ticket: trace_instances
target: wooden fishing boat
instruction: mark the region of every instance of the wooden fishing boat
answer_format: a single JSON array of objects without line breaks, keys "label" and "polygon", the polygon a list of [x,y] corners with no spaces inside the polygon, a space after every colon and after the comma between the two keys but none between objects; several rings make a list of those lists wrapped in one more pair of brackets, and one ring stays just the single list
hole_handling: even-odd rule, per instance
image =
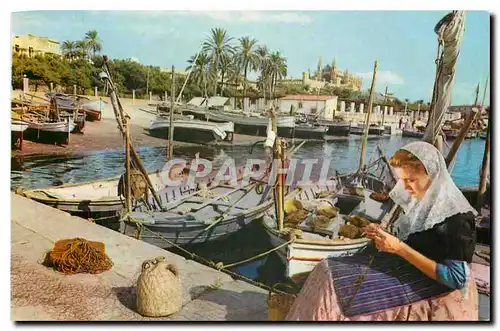
[{"label": "wooden fishing boat", "polygon": [[195,97],[185,104],[180,106],[179,109],[183,115],[191,115],[196,119],[202,120],[206,120],[206,109],[207,109],[206,105],[207,99],[205,98],[199,97]]},{"label": "wooden fishing boat", "polygon": [[362,125],[356,124],[357,125],[352,125],[350,128],[350,133],[352,134],[359,135],[363,135],[364,133],[364,127]]},{"label": "wooden fishing boat", "polygon": [[57,105],[60,110],[65,110],[70,112],[74,112],[75,110],[80,109],[85,113],[85,118],[90,121],[97,121],[101,120],[102,100],[92,101],[85,97],[79,96],[75,96],[66,94],[58,93],[46,93],[46,96],[50,98],[55,98]]},{"label": "wooden fishing boat", "polygon": [[338,136],[348,136],[350,133],[351,126],[349,122],[345,121],[335,121],[323,120],[319,120],[317,123],[320,125],[328,126],[327,135]]},{"label": "wooden fishing boat", "polygon": [[[249,113],[224,111],[220,110],[210,109],[206,113],[206,117],[209,121],[218,122],[234,122],[234,129],[236,133],[246,134],[258,136],[267,136],[267,127],[269,122],[269,118],[256,113]],[[278,136],[283,137],[291,137],[293,128],[295,127],[295,117],[291,116],[277,116]]]},{"label": "wooden fishing boat", "polygon": [[[188,142],[214,142],[225,140],[232,140],[234,130],[234,126],[232,122],[220,123],[214,123],[205,121],[190,119],[173,119],[174,133],[174,140]],[[164,138],[169,138],[170,119],[162,117],[159,117],[150,124],[149,131],[152,136]]]},{"label": "wooden fishing boat", "polygon": [[11,148],[20,148],[21,146],[21,139],[24,131],[28,128],[28,124],[25,122],[19,119],[12,118],[11,121]]},{"label": "wooden fishing boat", "polygon": [[[132,220],[137,220],[150,231],[141,230],[140,238],[146,242],[164,248],[170,247],[172,242],[178,245],[197,244],[222,239],[244,228],[251,222],[261,217],[273,204],[270,186],[258,187],[262,184],[252,183],[242,186],[240,183],[234,187],[226,185],[218,185],[201,191],[194,187],[184,187],[177,191],[181,196],[174,196],[173,192],[174,188],[167,188],[157,193],[164,204],[165,211],[144,211],[136,210],[130,213]],[[131,236],[136,236],[138,230],[136,221],[126,221],[124,233]],[[155,205],[155,201],[150,198],[149,205]],[[161,235],[163,239],[154,233]]]},{"label": "wooden fishing boat", "polygon": [[89,101],[83,102],[80,104],[80,108],[85,111],[86,115],[86,119],[90,121],[100,121],[102,117],[102,102],[103,101],[100,100],[96,101]]},{"label": "wooden fishing boat", "polygon": [[403,130],[402,135],[404,137],[409,137],[422,139],[424,137],[424,133],[416,130]]},{"label": "wooden fishing boat", "polygon": [[317,125],[301,124],[296,124],[294,130],[293,136],[296,138],[304,139],[319,140],[324,140],[326,135],[327,130],[328,132],[328,127],[326,126]]},{"label": "wooden fishing boat", "polygon": [[28,130],[40,131],[40,133],[63,133],[68,134],[66,133],[71,132],[75,129],[76,123],[72,120],[68,121],[50,122],[41,122],[29,120],[24,120],[28,125]]},{"label": "wooden fishing boat", "polygon": [[371,124],[369,127],[369,129],[368,134],[373,135],[383,135],[385,130],[385,127],[381,125]]},{"label": "wooden fishing boat", "polygon": [[[369,196],[374,192],[382,192],[386,190],[386,183],[379,179],[370,175],[364,175],[360,178],[355,174],[338,176],[332,179],[330,183],[302,188],[295,194],[287,195],[286,200],[295,199],[305,204],[326,201],[338,209],[338,213],[333,223],[326,227],[317,227],[311,222],[312,212],[294,229],[286,228],[282,231],[278,231],[276,219],[274,211],[266,214],[262,219],[262,223],[269,238],[270,245],[274,247],[282,247],[276,252],[286,267],[286,277],[293,279],[309,273],[317,263],[326,258],[352,255],[367,246],[370,240],[363,238],[348,239],[339,237],[338,233],[340,226],[348,220],[349,216],[358,215],[371,222],[379,223],[393,205],[392,200],[376,201]],[[290,239],[290,232],[300,231],[299,237],[287,245],[286,244]],[[361,181],[362,186],[354,186],[356,181]]]},{"label": "wooden fishing boat", "polygon": [[[371,124],[369,127],[368,134],[371,135],[376,135],[380,136],[384,134],[385,128],[385,127],[381,125]],[[358,135],[363,135],[364,133],[364,124],[359,123],[355,126],[351,126],[350,131],[350,133]]]},{"label": "wooden fishing boat", "polygon": [[[123,197],[118,194],[119,176],[101,180],[72,184],[65,184],[60,186],[26,190],[19,192],[19,194],[36,201],[61,210],[72,213],[80,213],[89,217],[93,217],[95,213],[109,213],[121,211],[124,205]],[[154,172],[149,174],[149,178],[156,189],[164,188],[164,178],[169,174],[165,171]]]},{"label": "wooden fishing boat", "polygon": [[[124,199],[119,193],[119,186],[120,176],[99,180],[77,183],[66,184],[58,186],[25,190],[19,190],[17,193],[25,197],[69,213],[81,215],[88,218],[96,215],[93,214],[112,213],[120,212],[124,206]],[[165,180],[170,170],[167,169],[149,173],[149,178],[155,190],[164,190],[167,186]],[[169,194],[175,197],[181,196],[185,187],[179,189],[172,188]],[[205,182],[212,180],[216,173],[211,174],[197,179],[196,183]],[[243,171],[241,167],[237,167],[237,171],[241,172]],[[188,168],[191,166],[187,165],[184,167]]]},{"label": "wooden fishing boat", "polygon": [[11,122],[11,132],[14,134],[24,132],[28,127],[28,123],[24,121],[20,120],[12,119]]}]

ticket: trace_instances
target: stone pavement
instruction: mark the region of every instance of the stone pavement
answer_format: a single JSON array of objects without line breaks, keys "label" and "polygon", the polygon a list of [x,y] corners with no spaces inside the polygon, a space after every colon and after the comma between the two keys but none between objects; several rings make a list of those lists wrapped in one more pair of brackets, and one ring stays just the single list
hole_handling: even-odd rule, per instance
[{"label": "stone pavement", "polygon": [[[11,320],[18,321],[63,320],[88,321],[162,320],[158,318],[145,318],[135,312],[135,285],[143,261],[165,255],[167,262],[176,264],[179,268],[183,294],[183,306],[180,312],[163,319],[177,321],[254,321],[267,319],[267,292],[250,284],[233,279],[228,275],[159,248],[123,235],[114,231],[11,193],[12,214],[11,219]],[[107,254],[115,264],[111,270],[97,275],[83,274],[69,276],[58,273],[40,264],[45,254],[51,249],[58,239],[81,237],[88,240],[104,242]]]}]

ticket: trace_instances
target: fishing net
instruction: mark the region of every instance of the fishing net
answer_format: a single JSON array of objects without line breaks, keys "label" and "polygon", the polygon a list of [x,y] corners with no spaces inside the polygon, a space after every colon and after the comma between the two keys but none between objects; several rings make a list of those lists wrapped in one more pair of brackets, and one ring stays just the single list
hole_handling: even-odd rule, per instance
[{"label": "fishing net", "polygon": [[[131,197],[137,201],[143,198],[147,199],[148,193],[148,185],[145,177],[142,172],[136,169],[131,169],[130,176],[131,186],[130,184],[131,192]],[[118,185],[118,194],[122,196],[126,195],[125,191],[126,187],[126,178],[125,174],[120,177]]]},{"label": "fishing net", "polygon": [[54,246],[53,250],[48,253],[44,262],[44,266],[51,267],[60,272],[66,274],[88,273],[93,274],[101,273],[110,269],[113,264],[110,258],[105,253],[105,245],[101,242],[87,241],[86,239],[78,238],[72,239],[65,239],[57,241]]}]

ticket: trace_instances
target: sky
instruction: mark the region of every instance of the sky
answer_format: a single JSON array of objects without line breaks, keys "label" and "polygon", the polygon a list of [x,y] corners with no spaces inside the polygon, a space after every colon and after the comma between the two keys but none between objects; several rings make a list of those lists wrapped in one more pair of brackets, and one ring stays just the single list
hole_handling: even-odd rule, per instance
[{"label": "sky", "polygon": [[[235,41],[241,37],[250,36],[273,51],[278,50],[287,60],[289,77],[300,78],[302,72],[310,69],[313,75],[321,55],[323,65],[331,64],[335,57],[338,68],[363,77],[363,90],[370,87],[374,61],[378,60],[378,69],[376,91],[383,92],[386,86],[400,99],[430,101],[435,75],[435,61],[437,50],[437,37],[433,28],[448,11],[218,11],[26,11],[12,13],[11,35],[31,34],[54,38],[60,41],[83,39],[87,30],[97,30],[103,46],[103,53],[112,58],[133,58],[144,64],[185,69],[189,58],[197,53],[204,39],[208,37],[211,28],[224,28]],[[490,72],[490,14],[485,11],[468,11],[457,66],[452,100],[452,104],[471,104],[474,100],[475,85],[480,82],[482,96],[485,81]],[[489,105],[489,91],[486,100]],[[254,72],[250,77],[258,75]]]}]

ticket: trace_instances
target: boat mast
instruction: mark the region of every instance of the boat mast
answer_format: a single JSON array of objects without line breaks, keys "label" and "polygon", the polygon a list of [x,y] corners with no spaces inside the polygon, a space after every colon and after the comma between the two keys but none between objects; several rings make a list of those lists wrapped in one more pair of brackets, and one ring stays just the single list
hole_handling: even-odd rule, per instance
[{"label": "boat mast", "polygon": [[172,68],[172,81],[171,102],[170,112],[169,131],[168,152],[168,160],[172,160],[173,156],[173,144],[174,129],[173,120],[175,104],[175,69],[173,65]]},{"label": "boat mast", "polygon": [[274,160],[277,160],[278,167],[276,180],[277,182],[274,189],[275,206],[275,210],[277,222],[278,231],[282,232],[284,225],[284,175],[280,174],[281,170],[284,166],[284,155],[283,144],[282,139],[278,138],[277,135],[278,130],[277,125],[277,120],[274,107],[270,111],[270,116],[272,125],[272,129],[276,135],[274,147]]},{"label": "boat mast", "polygon": [[358,172],[361,172],[363,168],[365,160],[366,146],[368,138],[369,127],[370,119],[370,115],[372,110],[373,96],[374,90],[375,88],[376,76],[378,68],[378,62],[376,61],[375,60],[372,81],[369,97],[367,113],[365,123],[363,138],[362,142],[360,160]]},{"label": "boat mast", "polygon": [[176,102],[179,102],[182,95],[182,93],[187,83],[192,72],[194,67],[196,66],[197,60],[203,48],[204,44],[202,43],[198,52],[195,57],[194,61],[187,75],[182,87],[181,88],[178,96],[176,100]]},{"label": "boat mast", "polygon": [[[123,108],[117,95],[116,88],[112,80],[109,68],[107,62],[108,59],[107,56],[103,56],[103,71],[99,76],[106,81],[105,85],[115,114],[115,118],[118,124],[119,129],[124,139],[125,139],[125,130],[124,126],[126,119]],[[159,207],[163,209],[161,201],[158,196],[152,184],[148,174],[142,163],[140,157],[130,142],[129,146],[131,155],[131,159],[134,163],[138,170],[142,173],[151,192],[155,200]]]},{"label": "boat mast", "polygon": [[382,128],[384,128],[385,114],[385,106],[387,98],[388,90],[388,86],[386,86],[385,90],[383,103],[384,109],[382,119]]},{"label": "boat mast", "polygon": [[[131,170],[130,147],[130,126],[129,117],[125,116],[125,132],[126,154],[126,172],[125,176],[126,180],[125,190],[126,206],[126,210],[127,214],[131,212]],[[122,234],[125,229],[122,229]]]},{"label": "boat mast", "polygon": [[476,105],[478,105],[479,98],[478,100],[479,93],[480,83],[478,82],[475,92],[475,98],[474,105],[478,106]]},{"label": "boat mast", "polygon": [[[450,149],[446,158],[446,162],[449,172],[452,168],[452,164],[459,147],[465,138],[468,132],[478,116],[481,117],[481,110],[483,106],[486,92],[486,87],[485,85],[485,90],[483,98],[483,104],[480,109],[474,108],[472,110],[467,116],[457,138]],[[474,106],[478,106],[478,102],[479,82],[475,92],[475,97]],[[486,85],[487,85],[488,81],[487,77]]]},{"label": "boat mast", "polygon": [[434,30],[438,37],[438,49],[436,74],[429,116],[424,137],[424,141],[435,144],[444,120],[444,115],[450,105],[455,74],[456,63],[459,55],[459,48],[464,31],[465,19],[465,11],[454,11],[445,16],[439,21]]},{"label": "boat mast", "polygon": [[[485,148],[483,158],[482,166],[481,170],[477,202],[476,209],[480,211],[481,206],[483,205],[484,197],[486,191],[487,175],[489,170],[490,156],[491,127],[491,106],[490,108],[490,112],[488,115],[488,119],[487,134],[485,144]],[[488,78],[487,78],[485,86],[481,108],[482,111],[485,101],[488,82]]]},{"label": "boat mast", "polygon": [[[444,115],[450,104],[455,71],[455,67],[459,52],[459,46],[464,29],[465,19],[465,15],[464,11],[453,11],[441,19],[435,27],[435,31],[438,36],[438,55],[436,61],[437,65],[433,93],[429,110],[429,116],[423,140],[433,144],[442,152],[442,139],[437,139],[438,137],[442,138],[439,134],[444,119]],[[390,212],[388,217],[383,221],[385,229],[389,229],[403,208],[395,205]]]}]

